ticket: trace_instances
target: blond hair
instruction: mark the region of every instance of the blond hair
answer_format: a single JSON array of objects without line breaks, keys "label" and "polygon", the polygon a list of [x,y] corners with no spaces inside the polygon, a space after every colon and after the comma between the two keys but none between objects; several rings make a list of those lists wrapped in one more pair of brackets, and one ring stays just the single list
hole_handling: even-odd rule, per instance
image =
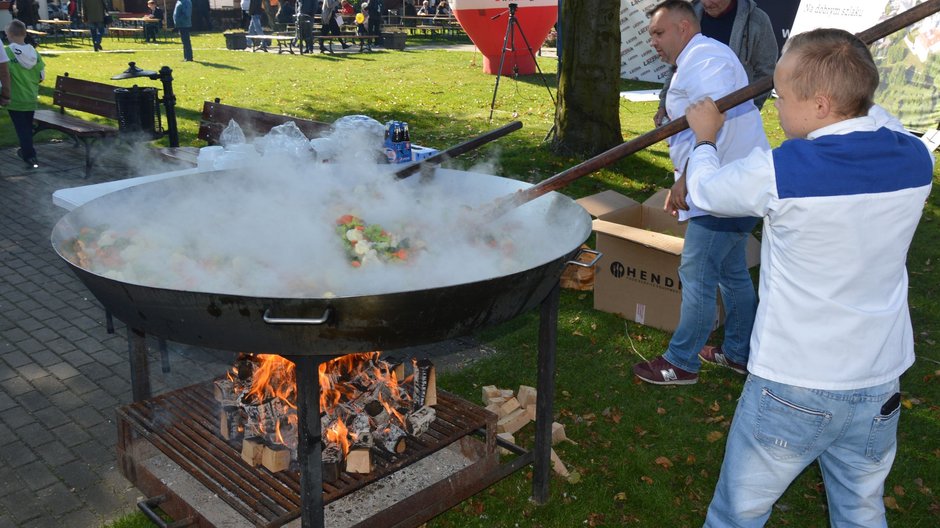
[{"label": "blond hair", "polygon": [[868,48],[858,37],[844,30],[822,28],[790,37],[784,47],[783,52],[798,55],[799,67],[795,68],[789,81],[796,96],[803,101],[820,94],[828,96],[836,113],[849,117],[865,116],[873,104],[874,93],[879,84],[879,73]]},{"label": "blond hair", "polygon": [[10,35],[18,37],[22,37],[27,35],[27,27],[21,20],[17,19],[13,19],[9,24],[6,29],[6,33]]}]

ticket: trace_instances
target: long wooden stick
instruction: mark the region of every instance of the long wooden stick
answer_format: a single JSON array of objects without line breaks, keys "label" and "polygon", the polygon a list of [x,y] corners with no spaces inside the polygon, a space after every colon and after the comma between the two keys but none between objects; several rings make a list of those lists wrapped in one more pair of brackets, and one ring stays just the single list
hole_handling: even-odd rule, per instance
[{"label": "long wooden stick", "polygon": [[514,121],[501,127],[482,134],[431,156],[419,162],[412,163],[394,172],[396,177],[401,179],[412,175],[422,170],[423,168],[442,163],[447,160],[472,150],[521,128],[523,124],[518,121]]},{"label": "long wooden stick", "polygon": [[[667,124],[610,149],[551,177],[533,186],[517,192],[499,200],[501,208],[509,208],[521,205],[551,191],[557,190],[584,176],[606,167],[623,158],[687,129],[688,125],[687,119],[683,116]],[[940,11],[940,0],[929,0],[857,34],[862,41],[869,45],[899,30]],[[716,101],[719,111],[724,112],[773,88],[773,78],[769,76],[758,80]]]}]

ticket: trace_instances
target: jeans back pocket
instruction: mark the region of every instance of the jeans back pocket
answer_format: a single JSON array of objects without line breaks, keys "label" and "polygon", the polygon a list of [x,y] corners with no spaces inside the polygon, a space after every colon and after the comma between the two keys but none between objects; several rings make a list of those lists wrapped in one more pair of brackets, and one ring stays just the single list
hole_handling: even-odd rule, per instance
[{"label": "jeans back pocket", "polygon": [[788,401],[765,388],[762,392],[755,431],[755,437],[772,457],[778,460],[787,460],[805,456],[813,447],[832,417],[831,413],[807,408]]}]

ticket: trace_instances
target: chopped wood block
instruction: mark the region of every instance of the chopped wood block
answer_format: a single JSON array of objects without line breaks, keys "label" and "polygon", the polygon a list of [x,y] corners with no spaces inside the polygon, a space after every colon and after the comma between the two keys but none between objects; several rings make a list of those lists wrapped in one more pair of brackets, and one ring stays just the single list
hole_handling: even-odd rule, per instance
[{"label": "chopped wood block", "polygon": [[567,440],[564,425],[557,422],[553,422],[551,430],[551,444],[554,445],[562,441]]},{"label": "chopped wood block", "polygon": [[497,404],[500,405],[504,403],[505,403],[506,399],[501,396],[496,396],[488,399],[484,402],[487,405]]},{"label": "chopped wood block", "polygon": [[525,411],[521,409],[517,409],[497,422],[497,433],[504,433],[502,432],[514,433],[526,425],[530,421]]},{"label": "chopped wood block", "polygon": [[537,393],[536,389],[530,386],[520,385],[519,389],[517,393],[517,399],[521,407],[525,408],[530,404],[535,404],[536,402]]},{"label": "chopped wood block", "polygon": [[[514,436],[510,433],[498,433],[497,438],[510,443],[515,444]],[[507,449],[503,447],[498,447],[498,452],[501,454],[511,455],[513,453]]]},{"label": "chopped wood block", "polygon": [[253,467],[260,465],[262,461],[264,446],[263,439],[256,437],[243,439],[241,456],[244,461]]},{"label": "chopped wood block", "polygon": [[291,454],[290,449],[284,446],[264,446],[262,452],[262,457],[261,464],[270,471],[275,473],[286,469],[290,466]]},{"label": "chopped wood block", "polygon": [[504,402],[500,406],[500,410],[498,414],[501,417],[506,416],[510,414],[521,407],[518,401],[515,397],[511,397]]},{"label": "chopped wood block", "polygon": [[492,385],[482,386],[482,401],[486,404],[490,398],[497,397],[499,396],[499,390],[496,386]]},{"label": "chopped wood block", "polygon": [[569,471],[553,449],[552,449],[550,454],[550,458],[553,466],[553,470],[561,476],[566,478],[569,474]]},{"label": "chopped wood block", "polygon": [[531,403],[533,404],[529,404],[525,407],[526,413],[530,420],[535,421],[536,421],[536,409],[537,407],[535,403]]},{"label": "chopped wood block", "polygon": [[346,472],[350,473],[367,474],[373,471],[371,456],[371,450],[367,448],[354,448],[349,451],[346,456]]},{"label": "chopped wood block", "polygon": [[500,408],[500,404],[490,404],[485,407],[485,409],[497,415],[498,419],[499,418],[503,417],[499,415]]},{"label": "chopped wood block", "polygon": [[431,407],[425,406],[408,415],[406,420],[408,433],[414,436],[419,436],[424,433],[430,428],[430,424],[436,419],[436,411]]},{"label": "chopped wood block", "polygon": [[506,399],[510,398],[514,396],[514,392],[510,389],[500,389],[499,391],[501,396]]}]

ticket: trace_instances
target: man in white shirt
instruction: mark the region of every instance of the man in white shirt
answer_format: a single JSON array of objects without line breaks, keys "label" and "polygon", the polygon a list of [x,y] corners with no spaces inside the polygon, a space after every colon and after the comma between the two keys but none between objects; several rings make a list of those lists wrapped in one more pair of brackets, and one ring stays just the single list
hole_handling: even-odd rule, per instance
[{"label": "man in white shirt", "polygon": [[9,59],[6,53],[0,53],[0,106],[5,106],[10,103],[11,93],[11,79],[9,69]]},{"label": "man in white shirt", "polygon": [[817,459],[821,468],[832,526],[886,527],[883,490],[897,450],[896,434],[900,410],[899,377],[914,361],[913,332],[907,301],[907,252],[932,184],[933,159],[923,144],[871,100],[880,78],[867,46],[851,33],[835,29],[820,29],[790,37],[774,74],[780,124],[789,139],[772,152],[757,152],[729,164],[720,162],[712,145],[722,121],[712,101],[694,103],[686,115],[698,139],[689,168],[689,192],[699,206],[715,214],[764,217],[759,305],[753,330],[747,380],[734,415],[721,472],[705,527],[764,526],[774,503],[805,468]]},{"label": "man in white shirt", "polygon": [[[669,154],[676,171],[676,180],[666,204],[667,209],[688,223],[679,272],[682,289],[680,320],[666,352],[650,361],[637,364],[632,368],[638,378],[649,383],[663,385],[696,384],[702,360],[719,364],[744,374],[749,353],[749,341],[756,308],[756,294],[745,262],[745,250],[748,236],[758,220],[754,217],[719,218],[700,210],[686,195],[684,172],[695,140],[693,132],[686,130],[669,139]],[[689,104],[705,97],[719,98],[747,85],[749,81],[741,62],[728,46],[701,34],[698,19],[689,3],[681,0],[666,0],[652,9],[649,30],[654,47],[665,62],[677,66],[666,96],[666,110],[669,118],[673,119],[683,116]],[[744,157],[754,149],[769,150],[759,110],[749,101],[729,111],[727,121],[716,139],[719,158],[724,163]],[[721,347],[705,347],[717,316],[716,292],[720,289],[726,313],[724,341]]]}]

